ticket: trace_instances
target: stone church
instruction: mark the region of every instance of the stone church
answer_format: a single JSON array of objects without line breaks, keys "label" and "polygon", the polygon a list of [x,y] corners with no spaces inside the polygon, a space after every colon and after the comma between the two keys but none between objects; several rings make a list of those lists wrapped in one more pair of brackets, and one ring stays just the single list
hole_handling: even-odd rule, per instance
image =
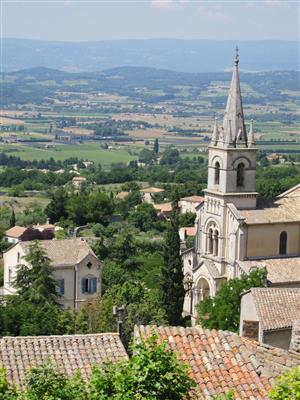
[{"label": "stone church", "polygon": [[194,247],[182,253],[185,281],[188,288],[184,304],[184,315],[195,314],[195,307],[198,302],[209,296],[214,296],[224,281],[240,276],[254,268],[266,267],[268,271],[268,283],[275,286],[300,287],[300,184],[277,197],[268,208],[257,208],[256,175],[256,149],[252,121],[246,131],[238,70],[239,59],[237,53],[234,63],[232,79],[222,126],[215,121],[212,137],[208,152],[208,182],[204,200],[197,209],[195,225],[196,233]]}]

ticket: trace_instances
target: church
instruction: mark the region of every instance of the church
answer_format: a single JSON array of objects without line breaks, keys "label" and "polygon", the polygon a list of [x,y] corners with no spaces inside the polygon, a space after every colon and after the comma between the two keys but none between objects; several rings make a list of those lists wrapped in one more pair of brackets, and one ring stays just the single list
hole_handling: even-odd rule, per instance
[{"label": "church", "polygon": [[256,148],[252,120],[247,130],[245,124],[238,68],[239,58],[237,53],[235,58],[232,79],[222,126],[215,120],[211,141],[208,150],[208,182],[203,202],[196,208],[195,235],[194,247],[182,253],[184,276],[187,291],[184,303],[184,315],[196,316],[196,305],[206,297],[215,295],[221,285],[229,279],[240,277],[242,273],[248,273],[254,268],[266,267],[268,272],[268,284],[273,286],[290,287],[300,287],[300,184],[277,197],[269,207],[263,208],[257,207],[256,176]]}]

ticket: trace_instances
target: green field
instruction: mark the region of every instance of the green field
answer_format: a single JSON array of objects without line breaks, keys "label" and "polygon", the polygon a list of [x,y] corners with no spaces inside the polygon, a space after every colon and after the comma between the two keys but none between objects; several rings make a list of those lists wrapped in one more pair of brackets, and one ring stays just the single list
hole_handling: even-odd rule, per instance
[{"label": "green field", "polygon": [[71,157],[77,157],[84,160],[90,160],[96,163],[100,163],[105,166],[108,166],[114,163],[120,162],[125,163],[138,158],[137,157],[128,153],[127,147],[115,148],[106,150],[101,148],[99,142],[90,142],[86,144],[74,145],[59,145],[52,149],[39,148],[31,146],[18,144],[19,145],[6,145],[4,144],[0,145],[0,151],[4,151],[11,155],[17,156],[24,160],[45,160],[52,157],[56,160],[64,160]]}]

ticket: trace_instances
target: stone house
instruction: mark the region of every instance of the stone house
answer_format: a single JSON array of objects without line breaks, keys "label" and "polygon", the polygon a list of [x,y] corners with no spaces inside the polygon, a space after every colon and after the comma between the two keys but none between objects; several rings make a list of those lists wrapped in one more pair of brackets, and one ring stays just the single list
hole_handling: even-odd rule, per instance
[{"label": "stone house", "polygon": [[285,349],[289,349],[291,344],[292,328],[295,321],[300,319],[300,288],[267,287],[269,288],[254,288],[242,294],[241,299],[240,324],[240,335],[277,347]]},{"label": "stone house", "polygon": [[54,238],[55,234],[55,226],[51,224],[46,224],[42,225],[34,225],[30,227],[15,226],[7,230],[4,237],[5,241],[12,244],[17,243],[21,241],[42,240],[50,240]]},{"label": "stone house", "polygon": [[141,189],[140,191],[142,196],[143,202],[154,204],[155,203],[154,196],[156,194],[160,193],[164,193],[164,189],[153,187],[148,187],[150,188]]},{"label": "stone house", "polygon": [[[73,238],[71,239],[39,241],[40,245],[50,259],[53,270],[53,275],[57,282],[57,289],[60,296],[59,302],[65,307],[77,310],[86,301],[95,299],[101,292],[101,264],[87,242],[80,238]],[[4,295],[14,294],[16,290],[13,288],[12,284],[17,272],[19,265],[27,265],[24,257],[29,251],[32,242],[19,242],[3,253],[4,267],[4,285],[3,289]]]},{"label": "stone house", "polygon": [[184,197],[179,200],[178,204],[180,212],[181,213],[188,213],[186,212],[196,213],[196,210],[199,205],[204,201],[204,197],[200,196],[187,196],[189,197]]}]

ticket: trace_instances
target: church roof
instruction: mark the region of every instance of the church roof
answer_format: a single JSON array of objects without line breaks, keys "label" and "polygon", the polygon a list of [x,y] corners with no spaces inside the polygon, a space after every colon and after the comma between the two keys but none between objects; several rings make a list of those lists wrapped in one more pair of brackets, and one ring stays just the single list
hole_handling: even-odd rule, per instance
[{"label": "church roof", "polygon": [[263,330],[272,330],[284,328],[291,328],[295,320],[300,319],[300,288],[287,288],[269,287],[267,288],[253,288],[251,291],[258,315],[261,326]]},{"label": "church roof", "polygon": [[239,60],[237,53],[234,61],[234,65],[232,79],[229,92],[225,113],[223,121],[223,136],[225,144],[232,144],[236,141],[238,143],[243,144],[247,143],[246,131],[244,121],[244,120],[241,91],[240,84],[238,69]]},{"label": "church roof", "polygon": [[264,224],[273,223],[296,222],[300,222],[300,184],[277,197],[277,199],[273,202],[272,206],[263,209],[247,210],[239,210],[240,215],[245,219],[246,224]]},{"label": "church roof", "polygon": [[267,278],[272,284],[287,283],[300,282],[300,257],[288,257],[286,258],[273,258],[256,260],[240,261],[239,260],[239,264],[244,271],[248,273],[255,268],[262,268],[266,267],[268,272]]},{"label": "church roof", "polygon": [[254,341],[231,332],[204,329],[199,326],[191,328],[175,327],[139,326],[134,328],[137,340],[141,337],[147,337],[154,333],[158,334],[159,339],[167,342],[168,347],[177,353],[180,359],[188,365],[191,377],[197,382],[196,393],[198,399],[210,399],[215,396],[227,393],[233,389],[235,399],[248,399],[262,400],[268,398],[268,393],[275,378],[294,366],[300,365],[300,355]]}]

